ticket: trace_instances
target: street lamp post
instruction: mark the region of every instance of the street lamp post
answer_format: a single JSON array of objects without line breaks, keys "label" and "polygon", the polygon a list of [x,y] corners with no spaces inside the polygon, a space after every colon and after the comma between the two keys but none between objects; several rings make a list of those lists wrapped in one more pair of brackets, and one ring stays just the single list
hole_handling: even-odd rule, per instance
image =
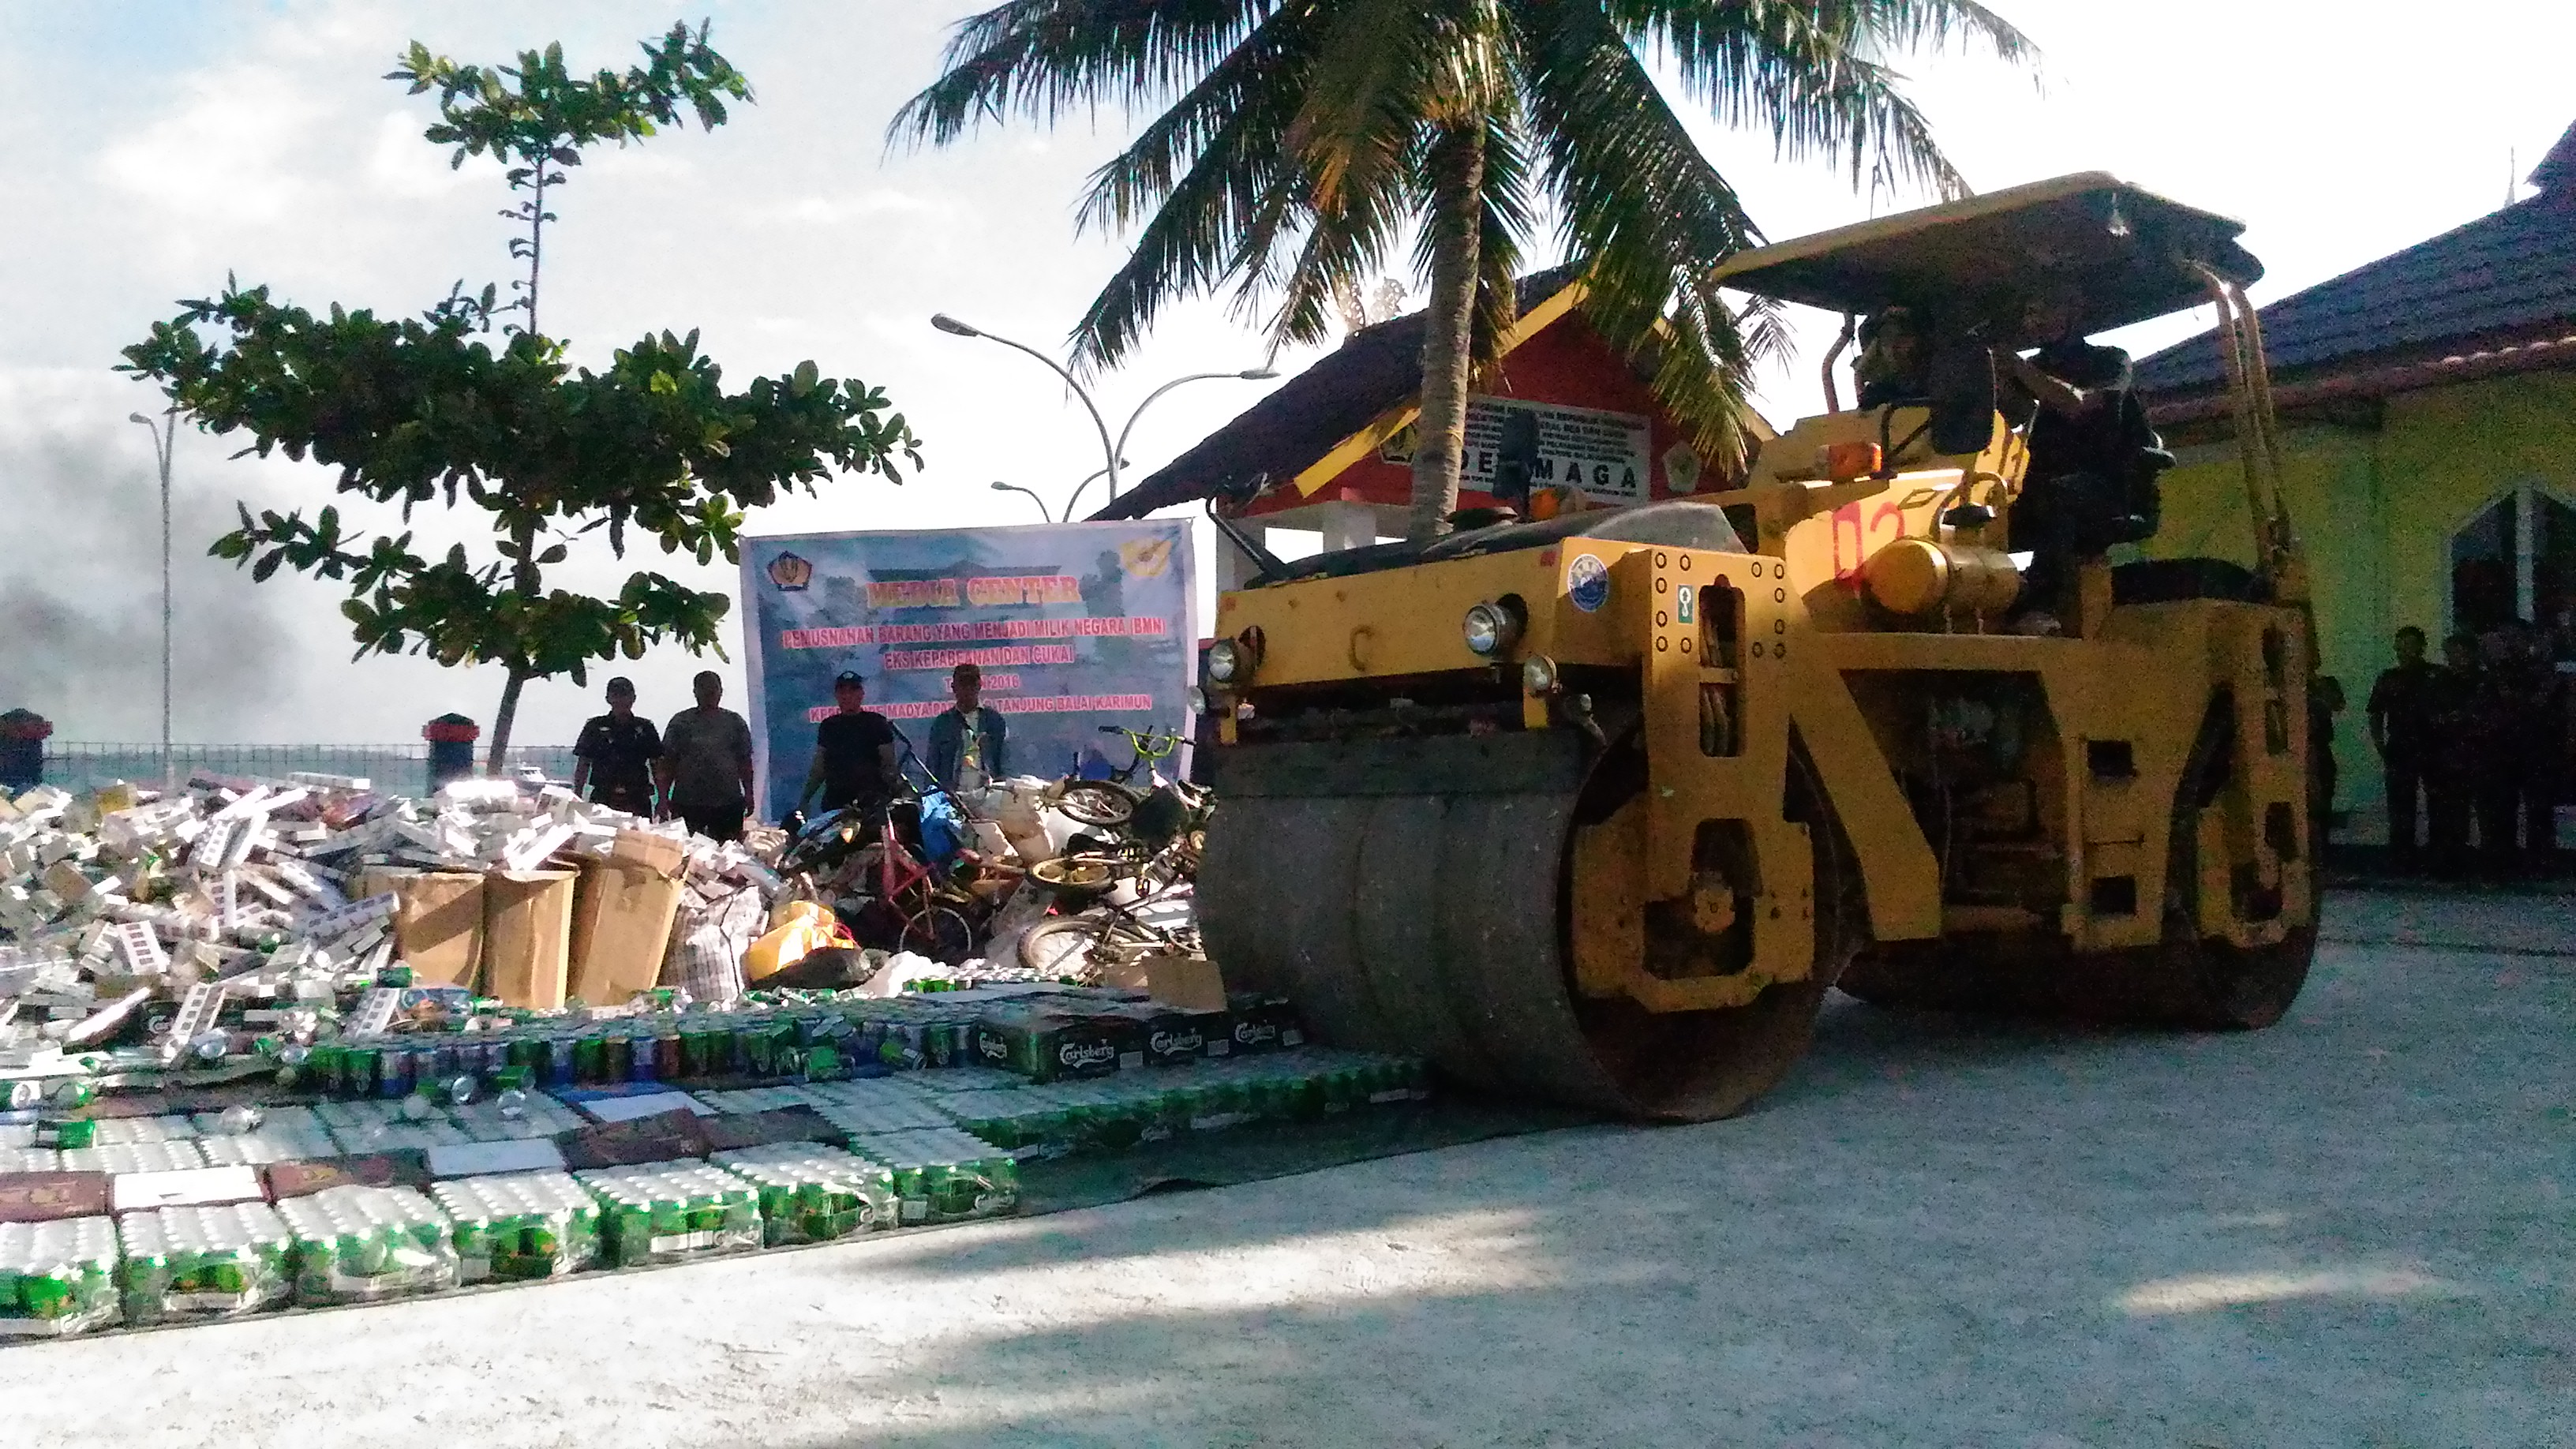
[{"label": "street lamp post", "polygon": [[1031,489],[1002,481],[994,481],[989,485],[993,491],[1017,493],[1030,498],[1040,509],[1042,521],[1049,523],[1059,522],[1043,498]]},{"label": "street lamp post", "polygon": [[176,406],[166,411],[163,426],[141,413],[129,414],[129,421],[145,426],[153,439],[158,469],[161,534],[161,590],[162,600],[160,760],[164,792],[176,789],[172,748],[173,610],[172,581],[171,466],[175,443]]},{"label": "street lamp post", "polygon": [[951,335],[995,341],[1033,357],[1056,373],[1084,406],[1094,422],[1104,449],[1105,466],[1080,483],[1064,508],[1064,519],[1070,521],[1074,503],[1093,480],[1107,477],[1109,498],[1113,500],[1120,490],[1118,469],[1123,465],[1126,442],[1145,410],[1168,392],[1191,381],[1224,379],[1260,381],[1275,379],[1279,373],[1267,367],[1230,372],[1191,373],[1165,383],[1151,392],[1130,416],[1113,443],[1103,415],[1094,400],[1067,369],[1037,349],[968,324],[942,312],[931,318],[932,326]]}]

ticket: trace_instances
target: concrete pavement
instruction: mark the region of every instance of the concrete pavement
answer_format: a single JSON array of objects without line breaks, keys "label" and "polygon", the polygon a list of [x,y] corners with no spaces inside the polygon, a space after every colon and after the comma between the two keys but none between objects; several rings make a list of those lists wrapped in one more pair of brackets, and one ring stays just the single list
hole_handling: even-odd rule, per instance
[{"label": "concrete pavement", "polygon": [[16,1445],[675,1446],[1503,1445],[2518,1446],[2576,1442],[2576,902],[2564,898],[2336,897],[2316,975],[2280,1028],[2239,1037],[2114,1034],[1874,1010],[1837,998],[1811,1061],[1755,1113],[1707,1128],[1567,1130],[1095,1210],[637,1275],[0,1352]]}]

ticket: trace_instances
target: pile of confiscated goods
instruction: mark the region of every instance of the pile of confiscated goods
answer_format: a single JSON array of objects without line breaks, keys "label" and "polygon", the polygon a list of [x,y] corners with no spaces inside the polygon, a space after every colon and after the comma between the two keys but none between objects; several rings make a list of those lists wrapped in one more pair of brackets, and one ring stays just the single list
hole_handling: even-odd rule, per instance
[{"label": "pile of confiscated goods", "polygon": [[[751,978],[794,965],[809,948],[872,948],[924,957],[984,978],[1010,979],[1013,973],[1087,983],[1131,979],[1149,956],[1200,954],[1191,895],[1210,804],[1203,791],[1156,775],[1144,786],[1120,780],[1009,778],[969,792],[924,792],[917,831],[898,830],[890,817],[841,812],[806,821],[775,862],[792,895],[830,913],[806,916],[811,926],[752,955]],[[826,959],[792,978],[822,984],[836,962]]]},{"label": "pile of confiscated goods", "polygon": [[118,787],[81,801],[41,788],[0,805],[0,1294],[0,1339],[415,1296],[477,1284],[673,1262],[1017,1211],[1023,1164],[1260,1122],[1308,1120],[1426,1094],[1420,1064],[1307,1044],[1288,1002],[1229,993],[1204,960],[1161,959],[1152,990],[1061,985],[1009,970],[899,958],[862,989],[745,989],[728,907],[755,927],[792,898],[762,857],[779,839],[719,848],[547,793],[470,782],[425,802],[373,798],[351,781],[305,778],[278,785],[204,779],[166,802]]}]

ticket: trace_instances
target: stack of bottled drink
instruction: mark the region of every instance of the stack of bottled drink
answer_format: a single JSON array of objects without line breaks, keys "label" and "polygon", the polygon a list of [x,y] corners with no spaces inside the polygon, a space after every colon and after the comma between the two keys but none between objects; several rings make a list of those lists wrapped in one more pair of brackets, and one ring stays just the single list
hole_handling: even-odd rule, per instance
[{"label": "stack of bottled drink", "polygon": [[891,1171],[899,1224],[909,1225],[1005,1215],[1016,1211],[1020,1194],[1017,1164],[1009,1152],[952,1126],[853,1136],[850,1152]]},{"label": "stack of bottled drink", "polygon": [[29,1145],[0,1145],[0,1174],[51,1172],[61,1170],[60,1155],[58,1149],[37,1147]]},{"label": "stack of bottled drink", "polygon": [[285,1200],[277,1209],[291,1232],[297,1301],[307,1307],[366,1302],[453,1288],[461,1279],[447,1215],[415,1188],[348,1184]]},{"label": "stack of bottled drink", "polygon": [[199,1113],[192,1121],[201,1135],[196,1144],[209,1166],[256,1165],[336,1156],[338,1148],[312,1107],[290,1106],[262,1109],[235,1107],[220,1113]]},{"label": "stack of bottled drink", "polygon": [[65,1149],[59,1154],[62,1171],[87,1171],[120,1174],[197,1169],[208,1165],[199,1143],[193,1140],[143,1141]]},{"label": "stack of bottled drink", "polygon": [[35,1223],[0,1223],[0,1336],[64,1336],[117,1321],[121,1313],[115,1282],[118,1252],[113,1220],[101,1216]]},{"label": "stack of bottled drink", "polygon": [[290,1232],[277,1210],[263,1202],[211,1207],[173,1207],[131,1212],[116,1219],[123,1259],[119,1282],[125,1318],[130,1324],[149,1324],[190,1317],[243,1315],[281,1305],[291,1293]]},{"label": "stack of bottled drink", "polygon": [[432,1186],[432,1194],[450,1219],[463,1282],[543,1279],[594,1267],[600,1255],[600,1210],[597,1201],[568,1173],[556,1171],[506,1174],[441,1181]]},{"label": "stack of bottled drink", "polygon": [[710,1161],[757,1186],[768,1245],[829,1241],[862,1231],[891,1226],[896,1212],[892,1171],[832,1147],[809,1143],[782,1143],[714,1153]]},{"label": "stack of bottled drink", "polygon": [[765,1234],[757,1194],[750,1183],[696,1159],[655,1164],[587,1170],[574,1174],[602,1207],[601,1233],[616,1267],[675,1262],[762,1246]]}]

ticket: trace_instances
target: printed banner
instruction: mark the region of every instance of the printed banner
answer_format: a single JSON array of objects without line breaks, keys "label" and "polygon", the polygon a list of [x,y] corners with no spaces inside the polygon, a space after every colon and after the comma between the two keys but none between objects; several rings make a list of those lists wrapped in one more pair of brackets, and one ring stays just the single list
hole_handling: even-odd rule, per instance
[{"label": "printed banner", "polygon": [[1099,731],[1104,724],[1185,732],[1195,641],[1192,541],[1187,520],[1165,519],[958,530],[816,534],[745,539],[741,551],[750,707],[765,818],[775,818],[801,789],[812,763],[816,724],[834,712],[833,679],[855,669],[867,680],[867,708],[886,716],[920,755],[928,755],[930,721],[950,706],[949,672],[964,661],[981,667],[984,704],[1007,716],[1010,773],[1054,777],[1102,761],[1124,766],[1126,743]]},{"label": "printed banner", "polygon": [[[1505,415],[1516,412],[1534,414],[1538,424],[1539,455],[1533,481],[1535,485],[1569,485],[1593,499],[1614,504],[1642,502],[1649,496],[1651,425],[1647,416],[1482,395],[1470,395],[1465,422],[1460,475],[1461,488],[1490,492],[1495,478]],[[1409,464],[1416,433],[1410,424],[1380,447],[1380,460],[1393,464]]]}]

